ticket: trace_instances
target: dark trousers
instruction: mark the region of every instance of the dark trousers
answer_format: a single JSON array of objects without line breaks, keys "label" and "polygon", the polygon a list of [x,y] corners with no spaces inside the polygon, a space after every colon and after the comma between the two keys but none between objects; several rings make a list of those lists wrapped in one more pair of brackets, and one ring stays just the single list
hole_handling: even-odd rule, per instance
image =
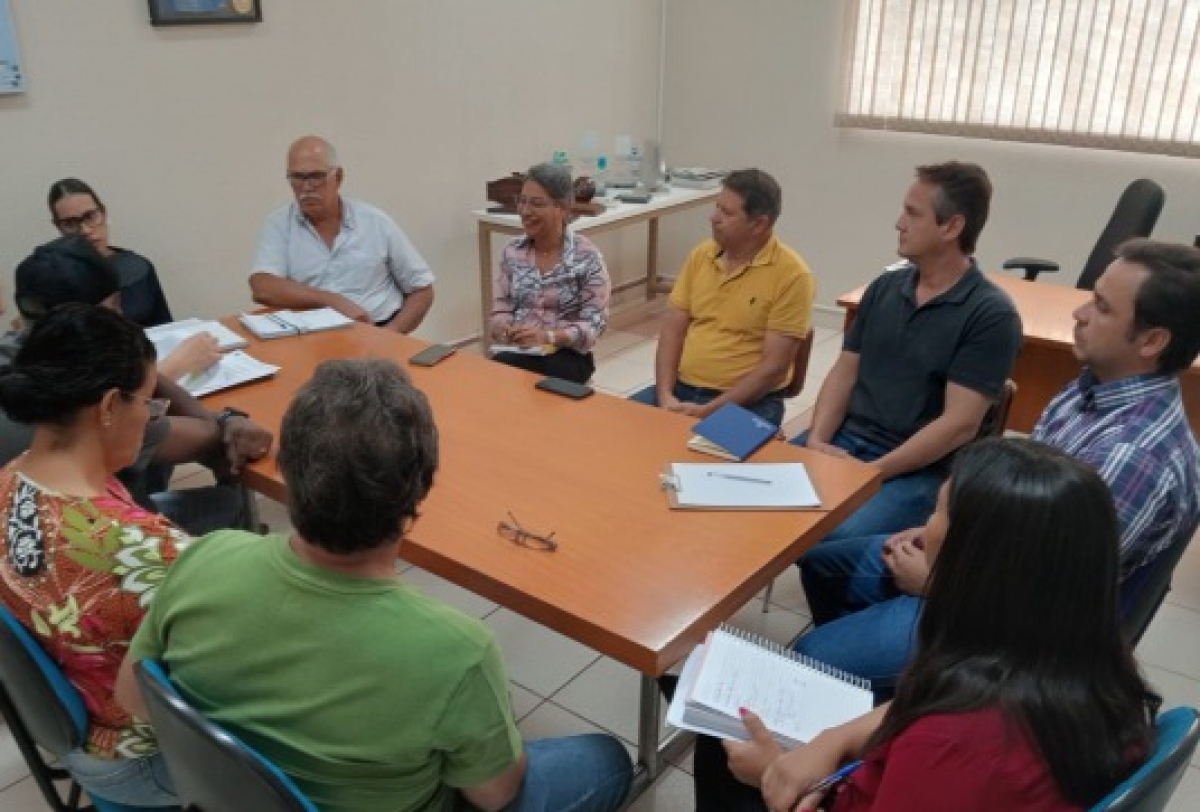
[{"label": "dark trousers", "polygon": [[580,353],[570,349],[561,348],[549,355],[542,356],[503,352],[492,356],[492,360],[505,364],[544,375],[560,378],[580,384],[585,384],[592,376],[595,370],[595,363],[591,353]]},{"label": "dark trousers", "polygon": [[[729,769],[727,756],[720,740],[714,737],[697,734],[693,760],[693,776],[696,812],[766,812],[766,806],[759,789],[739,781]],[[673,697],[679,679],[675,675],[664,675],[658,679],[660,690],[669,702]]]}]

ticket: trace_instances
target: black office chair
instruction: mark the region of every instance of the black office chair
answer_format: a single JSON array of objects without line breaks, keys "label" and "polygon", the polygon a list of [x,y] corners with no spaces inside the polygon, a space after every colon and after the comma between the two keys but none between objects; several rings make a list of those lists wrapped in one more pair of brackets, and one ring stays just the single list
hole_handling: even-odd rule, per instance
[{"label": "black office chair", "polygon": [[[65,769],[51,765],[42,751],[53,756],[61,756],[80,747],[86,739],[88,720],[84,702],[79,693],[33,637],[6,608],[0,607],[0,709],[26,762],[49,807],[56,812],[82,812],[93,809],[99,812],[133,812],[134,808],[95,797],[91,798],[92,806],[82,806],[82,789]],[[69,782],[61,788],[58,782]]]},{"label": "black office chair", "polygon": [[1164,550],[1149,563],[1140,568],[1122,583],[1120,593],[1121,626],[1131,646],[1135,647],[1152,621],[1170,589],[1172,575],[1191,542],[1193,533],[1185,533],[1171,546]]},{"label": "black office chair", "polygon": [[144,659],[135,665],[136,676],[160,745],[182,804],[186,812],[318,812],[316,808],[286,775],[264,757],[197,711],[179,694],[159,663]]},{"label": "black office chair", "polygon": [[[1115,250],[1122,242],[1135,237],[1148,237],[1154,228],[1165,201],[1165,194],[1161,186],[1152,180],[1140,179],[1131,183],[1122,194],[1107,224],[1103,230],[1084,266],[1076,285],[1078,289],[1092,290],[1098,278],[1115,257]],[[1024,269],[1026,280],[1034,281],[1041,272],[1059,271],[1059,264],[1053,261],[1028,257],[1017,257],[1003,262],[1004,269]]]},{"label": "black office chair", "polygon": [[1181,780],[1200,741],[1200,718],[1195,708],[1179,707],[1161,714],[1156,722],[1156,741],[1150,757],[1135,773],[1089,810],[1089,812],[1163,812]]}]

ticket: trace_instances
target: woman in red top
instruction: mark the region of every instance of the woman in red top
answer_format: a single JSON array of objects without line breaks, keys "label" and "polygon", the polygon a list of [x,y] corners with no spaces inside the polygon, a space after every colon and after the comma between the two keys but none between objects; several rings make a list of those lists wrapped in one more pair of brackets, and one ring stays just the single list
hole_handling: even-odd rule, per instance
[{"label": "woman in red top", "polygon": [[168,404],[152,398],[156,380],[155,351],[140,327],[114,311],[90,305],[67,304],[37,320],[11,365],[0,369],[0,405],[13,420],[35,426],[30,449],[0,471],[0,602],[33,634],[83,697],[90,725],[84,747],[63,757],[64,765],[88,792],[115,803],[144,807],[175,807],[178,803],[151,730],[122,709],[112,696],[118,668],[151,600],[185,538],[167,519],[139,507],[114,475],[137,457],[148,421],[161,418]]},{"label": "woman in red top", "polygon": [[[783,755],[751,714],[746,721],[756,740],[727,746],[734,774],[754,784],[759,777],[766,808],[772,811],[815,810],[823,803],[836,812],[1034,810],[1052,812],[1090,807],[1130,773],[1150,749],[1155,698],[1148,690],[1121,635],[1117,618],[1118,526],[1109,490],[1092,469],[1051,448],[1025,440],[983,440],[960,451],[924,535],[924,551],[933,566],[928,595],[918,628],[918,649],[891,702],[848,724],[822,733],[808,745]],[[864,762],[831,797],[809,791],[819,780],[857,757]]]}]

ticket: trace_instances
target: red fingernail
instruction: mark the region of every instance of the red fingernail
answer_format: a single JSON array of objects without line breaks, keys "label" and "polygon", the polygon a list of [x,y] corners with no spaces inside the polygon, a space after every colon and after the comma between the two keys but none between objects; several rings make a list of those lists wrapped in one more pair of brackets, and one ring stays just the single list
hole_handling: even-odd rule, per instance
[{"label": "red fingernail", "polygon": [[745,716],[749,712],[747,708],[743,707],[739,707],[738,711],[741,716]]}]

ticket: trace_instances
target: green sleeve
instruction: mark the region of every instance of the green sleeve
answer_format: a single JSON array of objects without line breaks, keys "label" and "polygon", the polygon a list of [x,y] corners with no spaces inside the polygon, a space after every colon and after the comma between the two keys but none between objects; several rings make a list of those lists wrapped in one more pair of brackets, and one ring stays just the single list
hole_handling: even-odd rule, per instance
[{"label": "green sleeve", "polygon": [[161,659],[164,647],[161,635],[161,609],[166,601],[162,600],[164,590],[169,580],[169,574],[168,579],[160,586],[155,600],[152,602],[130,644],[127,656],[135,662],[145,659]]},{"label": "green sleeve", "polygon": [[494,642],[489,640],[479,660],[468,669],[450,701],[434,735],[434,747],[443,753],[444,763],[443,782],[457,788],[477,786],[499,775],[517,762],[523,750],[523,743],[511,712],[508,682],[503,669],[500,654]]}]

